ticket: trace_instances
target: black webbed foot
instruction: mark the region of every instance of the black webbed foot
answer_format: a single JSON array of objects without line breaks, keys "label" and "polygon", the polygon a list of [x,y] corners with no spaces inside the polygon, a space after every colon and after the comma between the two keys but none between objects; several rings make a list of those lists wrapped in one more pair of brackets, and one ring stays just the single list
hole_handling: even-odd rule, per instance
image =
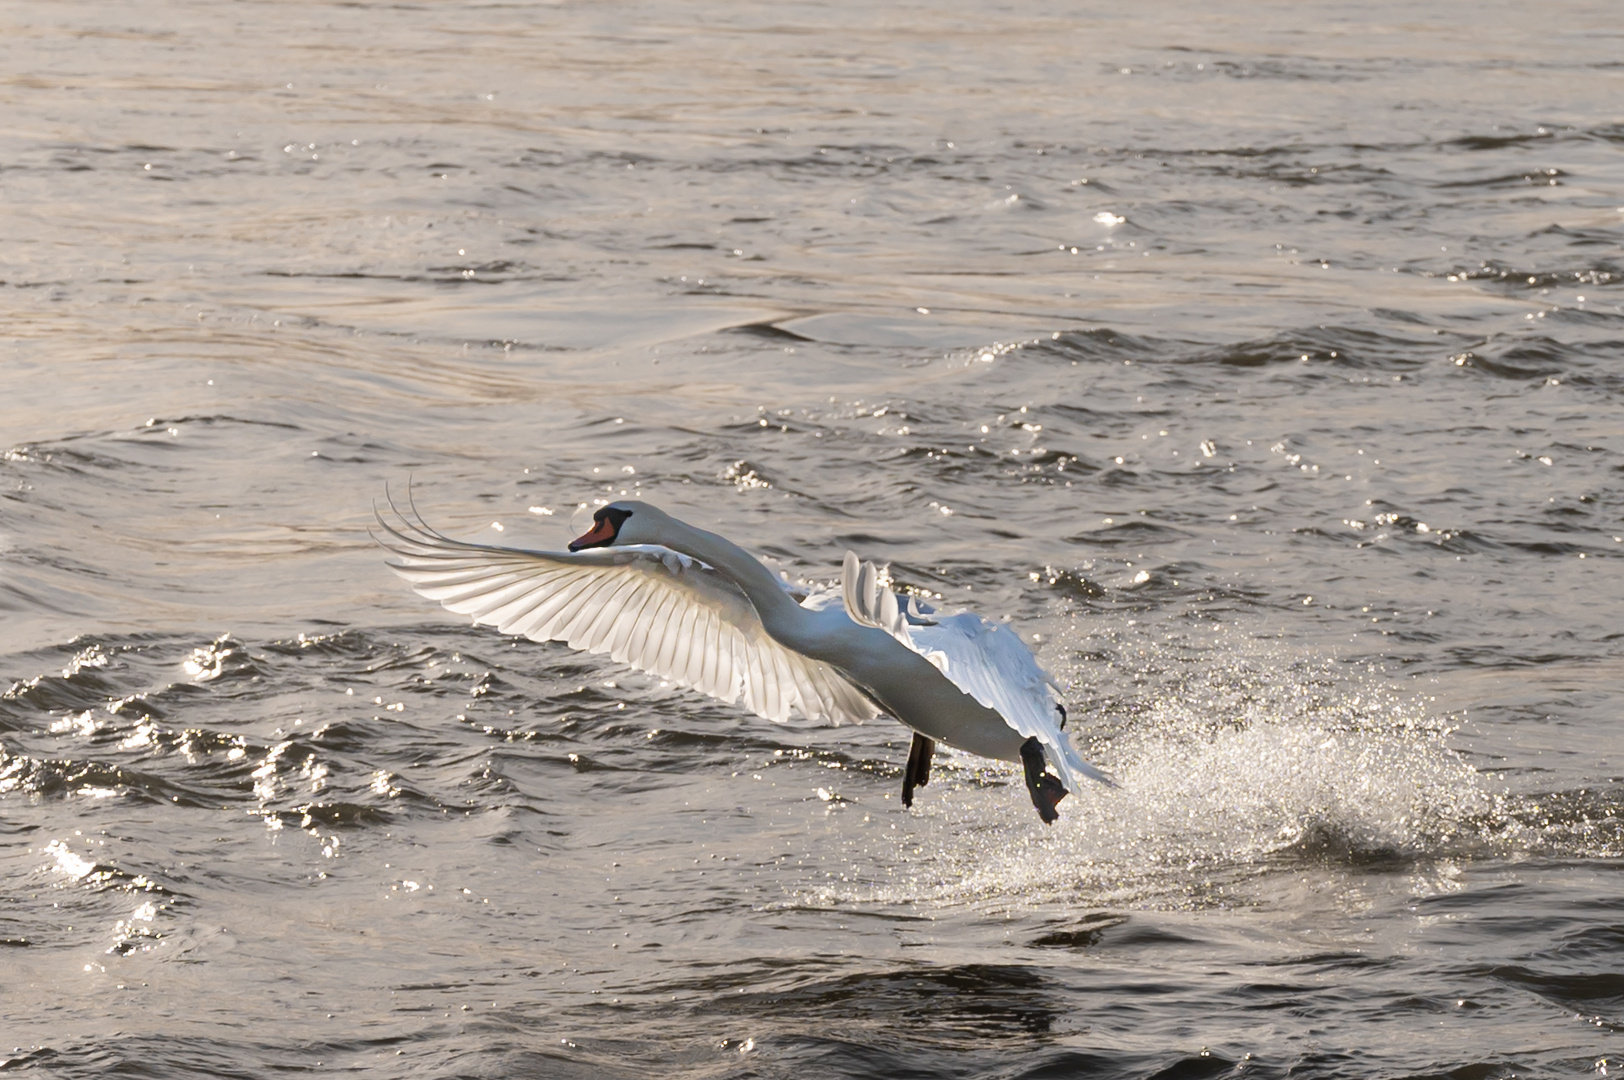
[{"label": "black webbed foot", "polygon": [[1057,803],[1068,794],[1063,782],[1046,770],[1047,763],[1040,740],[1035,736],[1031,736],[1023,743],[1020,749],[1028,791],[1041,819],[1047,824],[1051,824],[1058,819]]},{"label": "black webbed foot", "polygon": [[916,732],[913,736],[909,758],[905,770],[902,800],[904,807],[911,807],[914,788],[926,786],[929,780],[931,760],[934,752],[934,741]]}]

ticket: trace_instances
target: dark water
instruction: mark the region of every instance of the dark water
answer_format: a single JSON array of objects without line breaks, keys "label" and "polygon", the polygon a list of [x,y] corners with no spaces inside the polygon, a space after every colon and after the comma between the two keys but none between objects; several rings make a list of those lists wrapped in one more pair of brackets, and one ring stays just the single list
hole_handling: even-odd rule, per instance
[{"label": "dark water", "polygon": [[[1457,1077],[1614,1075],[1624,1063],[1624,288],[1624,30],[1609,3],[1124,5],[194,4],[174,2],[0,8],[0,372],[0,1071],[39,1076],[264,1077],[326,1072],[409,1077]],[[410,477],[419,507],[453,534],[557,546],[578,502],[636,493],[812,578],[831,579],[846,548],[891,563],[897,579],[1014,620],[1066,685],[1079,746],[1123,782],[1067,801],[1058,827],[1041,827],[1010,769],[952,755],[909,813],[898,805],[903,729],[780,727],[567,651],[473,630],[409,593],[365,535],[372,500]]]}]

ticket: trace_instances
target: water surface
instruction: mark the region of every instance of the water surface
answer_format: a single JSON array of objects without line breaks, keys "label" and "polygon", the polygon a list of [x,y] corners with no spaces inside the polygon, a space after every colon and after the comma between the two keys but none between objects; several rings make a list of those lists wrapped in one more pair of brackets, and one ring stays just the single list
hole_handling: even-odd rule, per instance
[{"label": "water surface", "polygon": [[[1574,1076],[1616,1072],[1624,1023],[1624,739],[1619,732],[1624,566],[1624,35],[1609,4],[1162,5],[204,4],[157,1],[0,8],[0,348],[0,1069],[49,1076],[255,1077],[333,1071],[382,1076]],[[907,733],[896,724],[780,727],[591,658],[469,627],[409,593],[366,536],[373,500],[410,480],[418,508],[453,535],[556,548],[578,504],[633,494],[737,540],[798,578],[831,580],[847,547],[890,564],[898,582],[1012,621],[1066,687],[1078,746],[1122,782],[1069,800],[1044,829],[1011,768],[950,754],[909,812],[898,804]]]}]

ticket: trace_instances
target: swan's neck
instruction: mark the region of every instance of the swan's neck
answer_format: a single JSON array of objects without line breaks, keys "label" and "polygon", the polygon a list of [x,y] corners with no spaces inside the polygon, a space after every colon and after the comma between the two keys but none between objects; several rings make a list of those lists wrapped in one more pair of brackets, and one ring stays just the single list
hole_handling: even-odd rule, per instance
[{"label": "swan's neck", "polygon": [[756,558],[727,539],[672,519],[677,534],[665,539],[665,545],[711,565],[734,582],[752,603],[768,634],[781,644],[799,651],[806,651],[806,643],[802,639],[809,630],[808,613],[785,590],[776,576]]}]

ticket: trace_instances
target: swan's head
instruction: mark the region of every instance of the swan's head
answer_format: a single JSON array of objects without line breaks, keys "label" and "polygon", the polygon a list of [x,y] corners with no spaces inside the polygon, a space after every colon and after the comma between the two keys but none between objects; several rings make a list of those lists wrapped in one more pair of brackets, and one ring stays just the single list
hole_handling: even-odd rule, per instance
[{"label": "swan's head", "polygon": [[665,542],[662,538],[669,530],[664,527],[672,520],[656,507],[637,501],[618,501],[601,507],[593,514],[593,528],[571,542],[567,547],[573,552],[595,547],[632,544],[661,544]]}]

